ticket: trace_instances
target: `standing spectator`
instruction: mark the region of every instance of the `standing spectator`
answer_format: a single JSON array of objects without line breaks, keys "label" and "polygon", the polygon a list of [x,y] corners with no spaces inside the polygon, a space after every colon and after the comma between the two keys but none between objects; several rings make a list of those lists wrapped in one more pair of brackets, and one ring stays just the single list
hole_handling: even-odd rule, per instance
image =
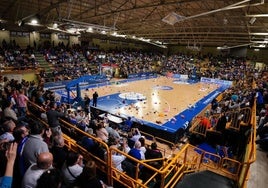
[{"label": "standing spectator", "polygon": [[224,133],[226,127],[227,119],[225,112],[223,112],[221,113],[215,128],[216,130],[217,131],[221,131],[219,132]]},{"label": "standing spectator", "polygon": [[49,151],[48,146],[43,140],[42,136],[43,136],[45,129],[45,127],[41,124],[38,122],[34,121],[30,123],[29,122],[30,129],[30,133],[29,137],[24,146],[21,152],[24,160],[24,165],[26,170],[32,164],[37,162],[37,157],[38,157],[40,153],[47,152]]},{"label": "standing spectator", "polygon": [[123,131],[127,131],[127,132],[131,130],[133,125],[133,121],[132,121],[131,117],[128,117],[124,123],[124,127],[123,128],[122,127]]},{"label": "standing spectator", "polygon": [[84,98],[84,110],[86,114],[87,115],[88,115],[90,110],[89,111],[90,107],[90,99],[88,95],[86,94]]},{"label": "standing spectator", "polygon": [[24,94],[24,91],[25,90],[21,89],[18,96],[17,97],[17,105],[20,118],[21,117],[25,117],[26,115],[27,105],[27,101],[29,101],[28,97]]},{"label": "standing spectator", "polygon": [[98,94],[96,90],[93,94],[93,106],[96,107],[97,107]]},{"label": "standing spectator", "polygon": [[45,128],[45,129],[44,133],[42,137],[43,137],[43,141],[47,144],[49,149],[52,147],[52,132],[50,128]]},{"label": "standing spectator", "polygon": [[43,152],[45,153],[40,153],[37,159],[37,162],[33,164],[29,167],[24,175],[22,182],[22,187],[27,188],[32,188],[36,187],[37,181],[44,172],[48,169],[52,168],[53,161],[53,157],[51,153],[47,152]]},{"label": "standing spectator", "polygon": [[57,106],[58,105],[54,102],[51,102],[50,105],[50,110],[48,110],[46,114],[47,114],[48,123],[51,129],[52,133],[53,136],[59,134],[63,133],[61,131],[60,123],[59,122],[59,118],[61,118],[65,117],[65,114],[56,110]]},{"label": "standing spectator", "polygon": [[61,169],[66,159],[68,152],[67,148],[66,148],[64,143],[64,139],[62,135],[55,135],[53,139],[53,144],[51,150],[51,154],[52,152],[54,160],[54,164],[53,166],[58,169]]},{"label": "standing spectator", "polygon": [[24,173],[26,170],[24,166],[24,161],[21,152],[24,146],[24,145],[28,139],[29,131],[27,127],[23,125],[19,125],[21,126],[16,126],[13,131],[13,135],[15,139],[14,141],[18,144],[17,149],[17,154],[15,166],[14,172],[14,176],[13,187],[20,187],[21,185],[21,183]]}]

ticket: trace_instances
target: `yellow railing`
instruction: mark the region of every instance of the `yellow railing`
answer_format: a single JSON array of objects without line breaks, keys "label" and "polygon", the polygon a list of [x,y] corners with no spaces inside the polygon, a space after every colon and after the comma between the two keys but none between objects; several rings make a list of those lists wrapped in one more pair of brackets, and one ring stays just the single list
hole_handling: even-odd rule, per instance
[{"label": "yellow railing", "polygon": [[[245,108],[243,108],[237,111],[231,111],[225,112],[228,121],[226,125],[226,129],[230,129],[235,131],[239,131],[242,125],[243,126],[250,126],[252,112],[251,108],[247,107]],[[189,131],[195,134],[202,135],[200,136],[206,137],[207,132],[215,130],[215,127],[209,128],[208,128],[205,126],[201,125],[201,118],[197,117],[192,121],[192,125]],[[218,114],[216,114],[209,117],[209,121],[211,118],[215,118],[216,123],[220,117],[220,115]]]},{"label": "yellow railing", "polygon": [[[81,136],[87,136],[104,147],[107,152],[106,153],[107,158],[101,159],[95,156],[79,145],[78,145],[76,140],[67,135],[64,135],[65,143],[69,149],[81,153],[88,160],[94,160],[100,170],[107,174],[107,184],[112,185],[116,182],[128,187],[149,187],[150,183],[159,179],[161,188],[174,188],[184,175],[185,173],[196,172],[207,169],[225,176],[237,181],[240,187],[244,187],[249,170],[250,165],[254,162],[256,158],[255,137],[256,130],[254,125],[254,129],[250,143],[247,147],[247,150],[243,164],[233,159],[227,158],[222,158],[214,153],[209,153],[189,144],[184,145],[177,154],[170,158],[154,159],[163,161],[163,165],[159,170],[148,164],[148,163],[154,160],[146,160],[140,161],[117,149],[109,148],[107,144],[81,130],[75,126],[64,120],[60,120],[63,126],[76,132]],[[135,177],[129,177],[125,172],[121,172],[112,166],[112,162],[111,151],[114,150],[127,158],[137,164],[135,167]],[[143,180],[140,179],[139,174],[141,168],[146,168],[153,172],[150,178]],[[28,104],[32,107],[28,109],[40,110],[43,112],[45,111],[37,105],[31,102]],[[251,123],[256,126],[256,120],[254,115],[255,111],[253,107]],[[166,144],[173,144],[166,140]]]},{"label": "yellow railing", "polygon": [[249,142],[246,147],[246,151],[244,157],[244,161],[240,175],[238,182],[240,188],[245,188],[247,187],[246,183],[248,179],[249,175],[250,165],[256,161],[256,143],[255,145],[256,137],[256,101],[255,99],[254,104],[252,110],[251,120],[252,130],[250,136]]}]

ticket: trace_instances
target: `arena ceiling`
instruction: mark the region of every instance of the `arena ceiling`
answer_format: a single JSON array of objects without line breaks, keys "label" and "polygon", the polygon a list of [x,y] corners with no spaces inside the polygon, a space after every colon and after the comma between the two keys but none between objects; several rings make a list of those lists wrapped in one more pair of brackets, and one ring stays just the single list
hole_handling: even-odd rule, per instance
[{"label": "arena ceiling", "polygon": [[[117,37],[128,38],[139,40],[160,45],[186,45],[190,48],[199,48],[203,46],[233,47],[249,45],[259,47],[267,47],[268,39],[268,3],[263,0],[168,0],[0,0],[0,11],[1,27],[10,30],[23,30],[45,32],[50,32],[59,31],[73,34],[100,33],[100,36],[105,35],[112,35]],[[38,18],[38,24],[31,23],[32,18]]]}]

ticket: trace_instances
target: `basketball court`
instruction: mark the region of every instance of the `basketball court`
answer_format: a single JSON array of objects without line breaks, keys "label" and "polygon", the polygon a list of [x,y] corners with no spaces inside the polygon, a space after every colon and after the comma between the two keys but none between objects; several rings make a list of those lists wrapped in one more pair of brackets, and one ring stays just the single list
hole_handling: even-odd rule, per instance
[{"label": "basketball court", "polygon": [[[131,117],[133,121],[141,125],[142,129],[148,127],[152,134],[161,135],[165,133],[177,134],[178,130],[185,130],[192,119],[194,117],[199,113],[221,92],[226,89],[226,85],[211,81],[193,82],[183,81],[175,78],[163,77],[158,76],[153,78],[116,81],[104,82],[105,83],[86,86],[81,88],[81,95],[82,99],[87,94],[91,99],[94,92],[97,91],[99,95],[97,107],[95,108],[102,112],[100,113],[108,112],[110,115],[110,119],[115,121],[118,124],[128,117]],[[62,90],[63,91],[57,91],[62,97],[66,96],[66,91]],[[72,91],[72,97],[76,97],[76,91]]]}]

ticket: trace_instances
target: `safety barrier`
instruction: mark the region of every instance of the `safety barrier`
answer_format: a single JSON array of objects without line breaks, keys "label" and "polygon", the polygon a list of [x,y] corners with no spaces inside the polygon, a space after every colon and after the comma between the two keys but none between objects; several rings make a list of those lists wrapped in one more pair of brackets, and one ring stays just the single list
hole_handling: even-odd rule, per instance
[{"label": "safety barrier", "polygon": [[[206,169],[208,169],[214,172],[230,178],[238,182],[239,187],[244,187],[247,179],[250,165],[256,160],[255,135],[256,132],[255,127],[250,139],[250,143],[247,147],[247,152],[243,163],[227,157],[222,158],[219,155],[207,152],[189,144],[185,144],[176,155],[174,155],[170,158],[164,158],[140,161],[117,149],[109,148],[107,144],[101,141],[93,136],[86,133],[75,126],[64,120],[59,120],[62,124],[63,129],[71,130],[77,134],[80,139],[82,136],[86,136],[98,143],[105,149],[107,157],[103,158],[103,159],[89,152],[84,148],[78,144],[76,140],[65,134],[64,137],[66,146],[71,150],[81,153],[86,160],[93,160],[96,162],[98,169],[107,175],[107,184],[113,186],[119,183],[127,187],[149,187],[156,183],[159,183],[159,187],[166,188],[175,187],[177,184],[185,174],[197,172]],[[135,164],[133,169],[134,175],[131,176],[125,172],[121,172],[112,166],[112,159],[111,154],[113,150],[120,154],[125,156],[128,160]],[[32,111],[33,109],[42,111],[44,110],[37,105],[30,102],[28,108]],[[142,171],[141,169],[150,171],[150,176],[146,178],[141,179],[140,175]],[[162,161],[163,164],[161,168],[155,168],[150,164],[156,161]],[[252,110],[251,123],[255,123],[256,119],[254,116],[255,110]],[[168,140],[166,144],[172,144]],[[36,116],[36,113],[32,114]]]},{"label": "safety barrier", "polygon": [[249,140],[249,142],[246,147],[246,151],[245,153],[241,172],[240,173],[238,182],[238,186],[242,188],[246,188],[247,187],[246,182],[248,181],[250,169],[250,165],[256,161],[256,142],[255,144],[256,138],[256,129],[257,125],[256,116],[256,100],[254,100],[254,103],[251,114],[251,122],[252,128]]},{"label": "safety barrier", "polygon": [[[242,125],[243,126],[248,126],[252,124],[250,124],[252,112],[251,108],[247,107],[236,111],[229,111],[225,112],[227,119],[226,127],[224,128],[235,131],[239,131]],[[215,125],[210,128],[202,124],[202,120],[200,120],[204,117],[197,117],[192,120],[192,125],[190,129],[189,130],[191,133],[200,135],[201,136],[206,137],[208,131],[209,132],[219,132],[215,130]],[[220,116],[220,114],[213,114],[215,115],[211,115],[208,119],[210,122],[213,118],[216,123],[219,120]]]}]

